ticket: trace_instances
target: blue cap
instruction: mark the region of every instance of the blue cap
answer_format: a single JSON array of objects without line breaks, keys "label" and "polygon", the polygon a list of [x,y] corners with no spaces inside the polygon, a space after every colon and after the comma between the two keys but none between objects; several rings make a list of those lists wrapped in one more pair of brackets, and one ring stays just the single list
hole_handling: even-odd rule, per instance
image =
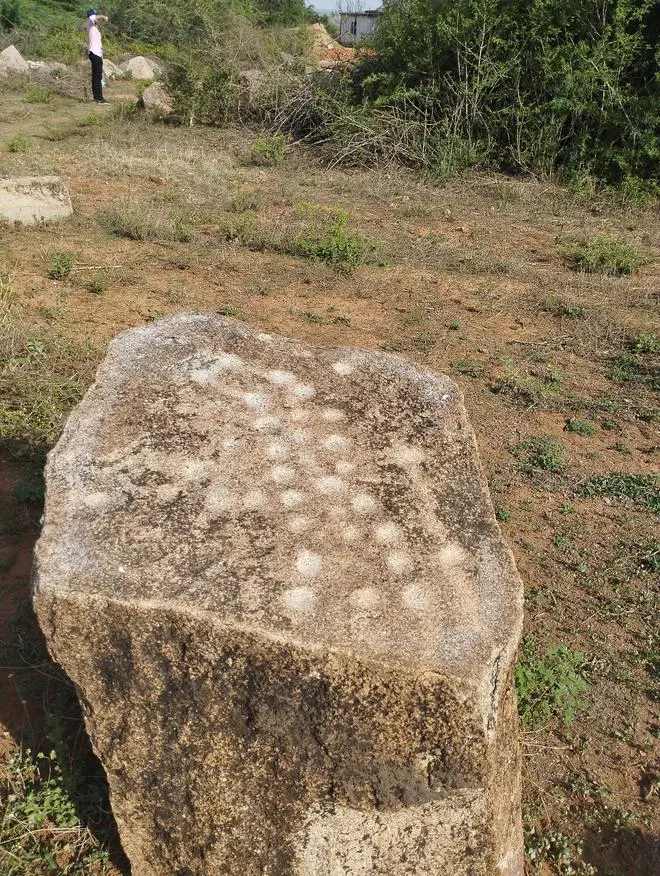
[{"label": "blue cap", "polygon": [[92,9],[88,9],[86,15],[88,19],[91,16],[96,15],[98,14],[96,10]]}]

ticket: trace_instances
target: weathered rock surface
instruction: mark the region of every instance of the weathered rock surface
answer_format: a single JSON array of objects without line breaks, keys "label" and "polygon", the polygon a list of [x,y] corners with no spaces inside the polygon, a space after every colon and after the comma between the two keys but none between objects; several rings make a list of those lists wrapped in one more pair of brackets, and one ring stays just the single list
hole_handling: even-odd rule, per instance
[{"label": "weathered rock surface", "polygon": [[[106,78],[111,80],[119,78],[124,74],[120,67],[113,62],[106,58],[104,58],[103,67],[103,73]],[[146,78],[152,78],[151,76]]]},{"label": "weathered rock surface", "polygon": [[519,876],[523,873],[516,712],[510,674],[521,625],[521,581],[495,521],[470,424],[454,382],[384,354],[307,347],[213,315],[183,314],[123,334],[112,343],[94,385],[72,416],[48,460],[45,522],[36,553],[35,606],[52,653],[77,685],[92,740],[109,776],[113,808],[134,875],[349,876]]},{"label": "weathered rock surface", "polygon": [[28,62],[22,56],[13,44],[0,52],[0,77],[5,76],[11,73],[28,73],[30,69]]},{"label": "weathered rock surface", "polygon": [[165,88],[160,82],[155,82],[143,91],[140,99],[145,110],[153,114],[160,115],[170,115],[173,111],[173,107],[172,100]]},{"label": "weathered rock surface", "polygon": [[133,79],[138,80],[146,80],[155,79],[158,75],[160,71],[160,65],[143,56],[137,56],[132,58],[120,65],[120,69],[126,73],[130,73]]},{"label": "weathered rock surface", "polygon": [[0,178],[0,220],[25,224],[34,224],[38,222],[65,218],[71,215],[74,210],[66,184],[60,178],[53,176],[37,177]]}]

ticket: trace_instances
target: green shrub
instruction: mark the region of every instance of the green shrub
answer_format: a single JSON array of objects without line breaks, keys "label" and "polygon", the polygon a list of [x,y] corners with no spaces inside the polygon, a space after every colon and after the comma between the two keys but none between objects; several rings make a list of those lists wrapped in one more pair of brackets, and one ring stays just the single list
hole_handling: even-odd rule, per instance
[{"label": "green shrub", "polygon": [[381,106],[406,106],[426,121],[427,133],[439,119],[447,119],[450,133],[484,152],[488,160],[506,168],[512,165],[548,173],[561,169],[567,175],[582,174],[617,182],[634,177],[653,178],[658,151],[655,89],[657,32],[654,0],[606,0],[597,8],[591,0],[456,0],[452,4],[423,0],[402,0],[386,5],[374,37],[375,52],[364,61],[359,78],[360,91]]},{"label": "green shrub", "polygon": [[48,103],[52,102],[54,95],[53,90],[43,85],[36,83],[28,83],[24,89],[24,94],[26,102],[31,103]]},{"label": "green shrub", "polygon": [[599,273],[614,276],[629,275],[639,268],[642,262],[634,246],[609,237],[601,237],[589,242],[581,242],[557,240],[557,246],[562,256],[577,268],[589,273]]},{"label": "green shrub", "polygon": [[533,641],[528,640],[523,646],[522,652],[513,672],[518,702],[518,710],[523,723],[533,729],[539,729],[545,726],[552,717],[567,725],[571,724],[582,705],[580,697],[587,690],[588,684],[583,671],[584,655],[580,652],[575,652],[563,645],[557,645],[547,650],[543,657],[535,657],[536,646]]},{"label": "green shrub", "polygon": [[54,280],[64,280],[69,276],[76,260],[75,253],[68,251],[58,251],[53,254],[51,261],[51,265],[47,273],[47,277]]},{"label": "green shrub", "polygon": [[340,211],[336,211],[333,216],[314,223],[297,237],[295,241],[295,247],[299,255],[314,261],[321,261],[339,265],[356,266],[359,262],[368,248],[367,244],[357,236],[347,231],[348,215]]},{"label": "green shrub", "polygon": [[260,166],[274,167],[280,165],[284,158],[284,154],[286,143],[286,138],[282,135],[274,134],[272,135],[264,135],[256,139],[252,144],[250,152],[250,159],[253,164]]}]

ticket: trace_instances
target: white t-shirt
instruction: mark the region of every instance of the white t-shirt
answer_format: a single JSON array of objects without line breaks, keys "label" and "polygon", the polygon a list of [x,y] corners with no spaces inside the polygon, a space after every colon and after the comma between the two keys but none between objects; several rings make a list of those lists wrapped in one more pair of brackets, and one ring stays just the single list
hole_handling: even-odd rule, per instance
[{"label": "white t-shirt", "polygon": [[93,15],[88,18],[86,23],[86,27],[88,34],[88,52],[103,58],[102,40],[100,31],[96,23],[97,16]]}]

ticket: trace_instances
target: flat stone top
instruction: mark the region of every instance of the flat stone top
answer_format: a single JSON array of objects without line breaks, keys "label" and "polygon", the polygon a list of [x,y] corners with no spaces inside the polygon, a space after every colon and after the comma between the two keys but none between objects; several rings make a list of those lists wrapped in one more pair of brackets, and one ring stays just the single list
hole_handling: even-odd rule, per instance
[{"label": "flat stone top", "polygon": [[497,653],[516,647],[521,617],[521,582],[496,523],[461,395],[454,383],[389,355],[348,349],[313,348],[297,341],[256,332],[241,324],[215,315],[183,314],[120,335],[111,345],[95,383],[71,417],[48,463],[45,525],[37,550],[36,589],[165,606],[212,614],[220,622],[311,647],[330,647],[385,661],[403,662],[462,676],[481,675]]},{"label": "flat stone top", "polygon": [[0,220],[13,221],[29,224],[55,219],[65,218],[72,214],[73,210],[69,192],[64,182],[57,176],[0,178]]}]

